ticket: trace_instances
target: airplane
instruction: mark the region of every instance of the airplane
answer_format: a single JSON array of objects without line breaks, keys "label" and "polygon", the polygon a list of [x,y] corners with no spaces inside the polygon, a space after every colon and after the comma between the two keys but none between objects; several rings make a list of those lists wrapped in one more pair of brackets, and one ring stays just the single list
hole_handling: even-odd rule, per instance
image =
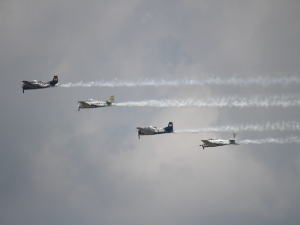
[{"label": "airplane", "polygon": [[173,128],[173,123],[171,122],[169,122],[168,126],[164,128],[160,128],[149,126],[144,128],[138,127],[137,126],[138,132],[138,136],[140,140],[140,135],[152,135],[168,133],[174,133]]},{"label": "airplane", "polygon": [[78,111],[80,111],[80,108],[90,108],[107,107],[112,106],[114,102],[114,96],[112,96],[114,95],[110,96],[109,100],[105,101],[107,102],[99,101],[91,99],[84,101],[78,101]]},{"label": "airplane", "polygon": [[203,144],[198,146],[202,146],[203,150],[204,150],[205,147],[215,147],[227,145],[240,145],[236,143],[235,138],[237,134],[235,133],[233,133],[233,135],[234,139],[224,140],[212,138],[207,140],[201,140]]},{"label": "airplane", "polygon": [[38,89],[43,88],[54,87],[58,82],[58,76],[54,76],[52,81],[44,82],[35,80],[29,81],[21,81],[25,84],[22,85],[23,92],[24,94],[24,90]]}]

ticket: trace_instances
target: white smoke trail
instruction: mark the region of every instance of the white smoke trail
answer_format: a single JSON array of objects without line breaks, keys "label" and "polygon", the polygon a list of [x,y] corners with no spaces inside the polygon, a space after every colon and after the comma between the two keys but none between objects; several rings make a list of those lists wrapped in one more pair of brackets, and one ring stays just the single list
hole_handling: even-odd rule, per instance
[{"label": "white smoke trail", "polygon": [[253,124],[244,124],[228,125],[209,127],[205,127],[193,129],[188,129],[176,130],[176,133],[185,133],[206,132],[238,132],[247,131],[254,132],[275,131],[300,131],[300,122],[293,121],[289,121],[287,122],[277,122],[273,123],[269,122],[263,123],[257,124],[259,123]]},{"label": "white smoke trail", "polygon": [[300,140],[299,137],[295,136],[288,136],[290,137],[282,138],[269,138],[271,137],[264,139],[258,139],[252,140],[248,139],[236,142],[239,144],[265,144],[267,143],[280,144],[295,143],[300,144]]},{"label": "white smoke trail", "polygon": [[283,107],[300,106],[300,96],[294,95],[284,95],[280,96],[268,96],[264,97],[260,96],[242,97],[237,96],[219,97],[210,97],[204,100],[186,99],[188,100],[179,100],[175,99],[171,100],[148,100],[136,102],[132,102],[116,103],[113,105],[121,107],[192,107],[237,107],[241,108],[248,107]]},{"label": "white smoke trail", "polygon": [[294,84],[299,85],[300,83],[300,76],[293,75],[295,76],[281,76],[273,77],[267,76],[245,77],[224,77],[214,76],[208,77],[201,79],[191,79],[187,78],[181,79],[145,79],[136,81],[124,80],[119,80],[117,79],[109,81],[94,81],[86,83],[81,82],[77,83],[70,83],[57,85],[60,87],[129,87],[148,86],[152,86],[156,87],[161,86],[171,86],[194,85],[204,85],[233,86],[237,86],[258,85],[262,86],[281,85],[286,86]]}]

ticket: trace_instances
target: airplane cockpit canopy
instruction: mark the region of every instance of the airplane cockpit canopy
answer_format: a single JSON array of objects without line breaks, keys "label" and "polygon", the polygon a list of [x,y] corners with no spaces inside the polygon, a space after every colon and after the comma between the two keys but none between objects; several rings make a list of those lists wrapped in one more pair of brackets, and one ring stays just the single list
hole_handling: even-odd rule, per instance
[{"label": "airplane cockpit canopy", "polygon": [[154,130],[156,129],[152,126],[150,126],[146,127],[146,128],[153,131]]}]

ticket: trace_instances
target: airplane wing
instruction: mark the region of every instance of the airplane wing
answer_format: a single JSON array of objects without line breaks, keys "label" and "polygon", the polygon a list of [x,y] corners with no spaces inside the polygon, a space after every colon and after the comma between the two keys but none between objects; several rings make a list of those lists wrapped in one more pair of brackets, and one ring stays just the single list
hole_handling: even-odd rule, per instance
[{"label": "airplane wing", "polygon": [[83,101],[78,101],[78,103],[79,103],[85,107],[88,108],[94,108],[94,107],[87,103]]},{"label": "airplane wing", "polygon": [[137,127],[137,129],[145,134],[151,135],[154,134],[154,133],[150,131],[143,128]]},{"label": "airplane wing", "polygon": [[38,87],[27,81],[22,81],[25,85],[33,89],[37,89]]},{"label": "airplane wing", "polygon": [[212,143],[207,140],[200,140],[209,147],[214,147],[218,145]]}]

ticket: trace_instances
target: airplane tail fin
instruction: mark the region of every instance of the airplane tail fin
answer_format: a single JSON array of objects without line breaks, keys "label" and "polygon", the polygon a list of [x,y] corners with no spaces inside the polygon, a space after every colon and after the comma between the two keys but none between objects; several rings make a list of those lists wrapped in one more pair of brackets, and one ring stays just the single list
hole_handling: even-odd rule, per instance
[{"label": "airplane tail fin", "polygon": [[58,82],[58,76],[54,76],[52,81],[50,81],[50,85],[56,85]]},{"label": "airplane tail fin", "polygon": [[112,103],[114,103],[114,95],[112,95],[111,97],[110,95],[109,101]]},{"label": "airplane tail fin", "polygon": [[173,123],[171,122],[169,122],[168,127],[165,127],[165,130],[172,131],[173,131]]},{"label": "airplane tail fin", "polygon": [[235,139],[230,139],[229,142],[230,140],[230,144],[236,144],[236,135],[238,134],[234,133],[233,134],[233,138]]}]

